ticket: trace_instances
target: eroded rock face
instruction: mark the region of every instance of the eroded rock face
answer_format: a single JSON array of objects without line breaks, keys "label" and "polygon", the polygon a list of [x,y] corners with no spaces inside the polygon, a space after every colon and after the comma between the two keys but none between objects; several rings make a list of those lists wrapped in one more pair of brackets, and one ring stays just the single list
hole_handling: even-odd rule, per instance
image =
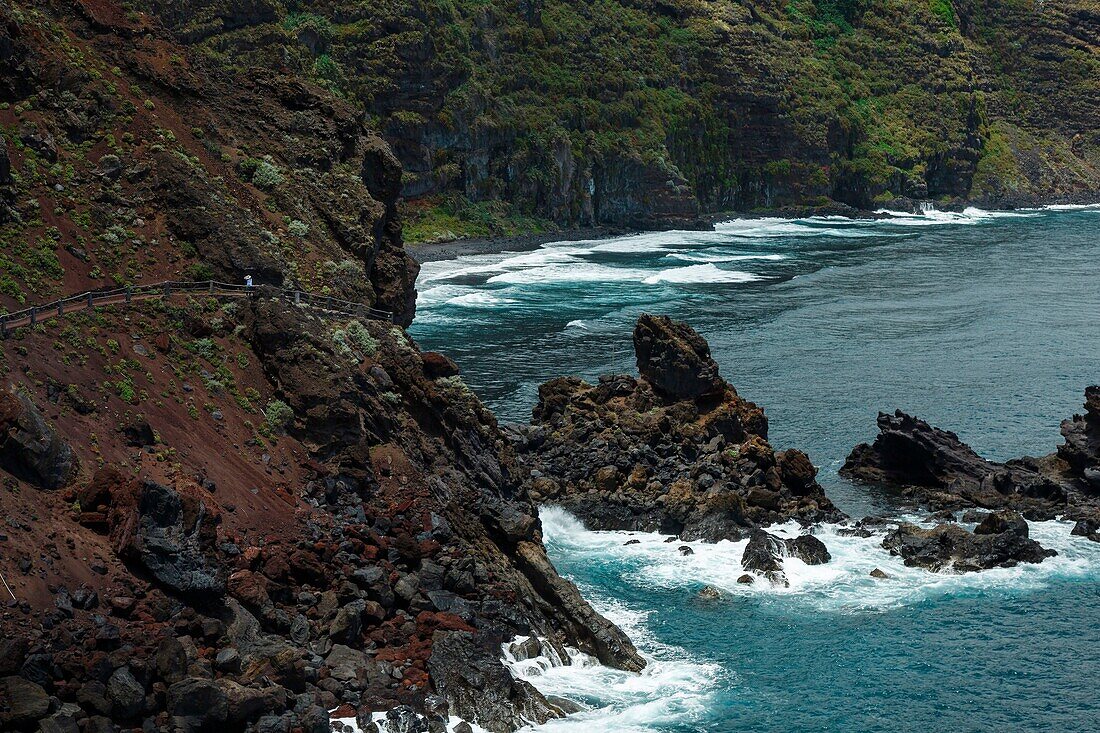
[{"label": "eroded rock face", "polygon": [[529,488],[535,501],[560,505],[577,515],[591,529],[657,531],[691,540],[741,539],[753,528],[794,518],[805,523],[834,520],[841,517],[815,479],[816,469],[805,454],[794,449],[777,453],[767,441],[767,421],[761,408],[739,397],[735,389],[721,378],[706,341],[685,324],[662,317],[641,316],[633,336],[642,377],[609,374],[593,385],[576,378],[558,378],[541,385],[531,427],[514,428],[512,437],[530,472]]},{"label": "eroded rock face", "polygon": [[461,631],[438,631],[433,639],[429,668],[436,692],[448,702],[451,713],[496,733],[508,733],[526,724],[535,723],[540,724],[563,715],[527,681],[512,678],[512,674],[499,663],[500,646],[485,636]]},{"label": "eroded rock face", "polygon": [[975,507],[990,509],[1012,508],[1032,519],[1047,519],[1066,513],[1076,518],[1096,515],[1100,510],[1100,387],[1089,387],[1086,391],[1085,413],[1062,422],[1062,433],[1066,441],[1055,454],[1039,458],[1026,457],[1001,463],[986,461],[950,432],[930,426],[927,422],[898,411],[894,415],[880,414],[878,420],[879,434],[872,444],[862,444],[853,449],[840,473],[851,479],[897,489],[934,509],[963,509]]},{"label": "eroded rock face", "polygon": [[1016,512],[997,512],[989,515],[973,533],[955,524],[940,524],[928,530],[909,523],[903,523],[886,535],[881,544],[893,554],[902,557],[906,565],[920,567],[935,571],[948,569],[958,572],[969,572],[999,567],[1011,567],[1021,563],[1038,563],[1049,557],[1056,555],[1056,551],[1043,548],[1039,543],[1029,538],[1027,522]]},{"label": "eroded rock face", "polygon": [[4,392],[0,396],[0,468],[43,489],[57,489],[66,485],[77,471],[78,465],[77,459],[68,443],[55,431],[24,394]]},{"label": "eroded rock face", "polygon": [[202,490],[194,486],[178,489],[149,480],[128,480],[116,472],[107,470],[92,485],[108,486],[111,504],[107,520],[113,547],[120,557],[141,567],[160,583],[179,593],[221,595],[225,589],[225,573],[214,553],[220,513],[215,504],[206,499]]}]

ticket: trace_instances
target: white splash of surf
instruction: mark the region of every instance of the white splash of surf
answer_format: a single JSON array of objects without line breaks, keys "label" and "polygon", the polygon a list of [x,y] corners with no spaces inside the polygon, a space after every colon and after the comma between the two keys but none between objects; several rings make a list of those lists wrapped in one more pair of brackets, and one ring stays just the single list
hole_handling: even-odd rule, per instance
[{"label": "white splash of surf", "polygon": [[746,283],[766,279],[758,275],[742,271],[720,269],[713,263],[696,265],[663,270],[653,275],[644,278],[642,282],[649,285],[662,283],[685,284],[720,283]]}]

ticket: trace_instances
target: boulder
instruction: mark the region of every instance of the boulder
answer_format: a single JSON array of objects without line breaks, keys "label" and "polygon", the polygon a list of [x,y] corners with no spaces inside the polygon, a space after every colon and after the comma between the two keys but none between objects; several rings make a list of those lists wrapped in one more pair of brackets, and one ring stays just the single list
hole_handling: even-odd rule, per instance
[{"label": "boulder", "polygon": [[1025,539],[1029,536],[1029,529],[1026,520],[1017,512],[1009,510],[988,513],[977,525],[974,530],[974,534],[983,535],[998,534],[1008,531],[1014,532]]},{"label": "boulder", "polygon": [[1078,519],[1075,523],[1071,531],[1071,535],[1076,536],[1082,536],[1093,541],[1100,542],[1100,515]]},{"label": "boulder", "polygon": [[325,661],[326,665],[330,668],[330,673],[333,678],[345,681],[355,680],[361,670],[365,670],[368,665],[367,658],[363,653],[342,644],[334,644]]},{"label": "boulder", "polygon": [[1028,538],[1025,524],[1023,530],[1015,523],[1006,523],[1004,530],[998,533],[974,534],[955,524],[940,524],[928,530],[905,522],[886,534],[882,544],[890,553],[901,557],[907,566],[922,567],[932,571],[948,569],[958,572],[969,572],[998,567],[1012,567],[1021,562],[1038,563],[1058,553],[1044,548],[1037,542]]},{"label": "boulder", "polygon": [[71,448],[47,422],[27,397],[20,393],[5,392],[0,394],[0,468],[40,488],[51,490],[65,486],[77,471],[78,461]]},{"label": "boulder", "polygon": [[167,710],[171,716],[194,720],[200,728],[212,730],[227,720],[229,712],[227,695],[215,681],[201,678],[187,678],[169,686],[167,692]]},{"label": "boulder", "polygon": [[143,712],[145,701],[145,689],[137,680],[128,667],[120,667],[113,672],[106,685],[106,696],[112,707],[113,716],[123,720],[135,718]]},{"label": "boulder", "polygon": [[128,480],[110,487],[112,502],[108,518],[111,540],[116,553],[126,561],[140,566],[162,584],[179,593],[223,595],[225,591],[225,575],[215,556],[217,527],[221,520],[220,512],[198,487],[190,486],[178,490],[150,480]]},{"label": "boulder", "polygon": [[19,676],[0,677],[0,730],[14,730],[30,726],[47,715],[50,710],[50,700],[45,690],[38,684]]},{"label": "boulder", "polygon": [[652,385],[655,391],[671,400],[692,399],[722,394],[727,385],[719,375],[718,365],[711,357],[708,343],[687,324],[662,316],[643,314],[636,323],[633,338],[639,374]]},{"label": "boulder", "polygon": [[435,379],[453,376],[459,374],[459,369],[456,363],[447,356],[437,352],[428,351],[421,354],[422,359],[426,376],[430,379]]}]

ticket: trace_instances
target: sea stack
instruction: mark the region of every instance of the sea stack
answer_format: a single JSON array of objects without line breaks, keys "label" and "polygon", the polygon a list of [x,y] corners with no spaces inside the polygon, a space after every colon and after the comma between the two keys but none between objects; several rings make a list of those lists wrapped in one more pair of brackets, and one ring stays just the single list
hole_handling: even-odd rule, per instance
[{"label": "sea stack", "polygon": [[754,528],[794,519],[806,524],[843,518],[816,481],[816,470],[806,453],[793,449],[776,451],[767,440],[768,422],[761,408],[739,396],[735,388],[721,377],[706,340],[687,324],[662,316],[642,315],[635,326],[633,339],[640,376],[606,375],[593,385],[574,377],[558,378],[541,385],[532,425],[514,431],[519,452],[530,473],[529,487],[534,500],[559,505],[576,514],[589,529],[658,531],[690,540],[735,540],[746,536]]}]

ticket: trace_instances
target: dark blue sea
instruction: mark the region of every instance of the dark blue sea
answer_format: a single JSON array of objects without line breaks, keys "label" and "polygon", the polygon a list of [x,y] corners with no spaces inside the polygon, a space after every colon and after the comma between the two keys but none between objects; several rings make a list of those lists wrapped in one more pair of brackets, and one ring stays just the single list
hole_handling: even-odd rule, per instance
[{"label": "dark blue sea", "polygon": [[[837,505],[852,514],[915,511],[835,476],[851,447],[874,437],[877,412],[901,408],[951,430],[989,459],[1046,454],[1058,446],[1060,421],[1081,409],[1084,386],[1100,382],[1100,207],[1027,211],[899,214],[875,221],[835,218],[738,220],[718,225],[715,231],[649,233],[608,240],[556,243],[533,250],[427,263],[421,275],[419,309],[412,332],[423,347],[443,350],[458,361],[466,381],[503,420],[528,420],[539,383],[555,376],[634,372],[630,330],[638,314],[651,311],[687,321],[708,339],[725,378],[767,411],[773,445],[805,449],[820,468],[820,480]],[[815,568],[787,559],[788,589],[737,585],[743,543],[697,544],[687,558],[657,535],[635,535],[588,532],[562,510],[544,507],[542,517],[552,559],[603,612],[625,628],[652,663],[641,676],[604,669],[579,655],[566,667],[541,659],[511,665],[540,689],[579,700],[592,709],[542,728],[555,731],[1079,731],[1100,730],[1100,544],[1069,535],[1069,522],[1032,523],[1032,536],[1061,554],[1041,564],[960,576],[904,567],[880,548],[881,537],[850,538],[819,530],[834,559]],[[722,591],[717,601],[697,597],[706,584]],[[877,566],[891,577],[875,581],[868,573]]]}]

